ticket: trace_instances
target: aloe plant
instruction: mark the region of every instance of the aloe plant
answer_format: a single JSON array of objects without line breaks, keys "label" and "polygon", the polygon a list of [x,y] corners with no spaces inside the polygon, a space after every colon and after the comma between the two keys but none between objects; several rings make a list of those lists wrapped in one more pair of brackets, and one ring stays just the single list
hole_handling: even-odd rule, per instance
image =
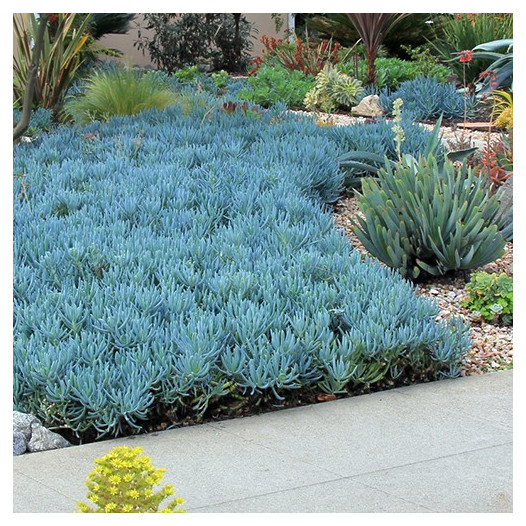
[{"label": "aloe plant", "polygon": [[366,177],[362,182],[362,192],[358,194],[358,202],[365,218],[357,217],[355,225],[356,234],[367,250],[387,265],[400,271],[404,276],[414,279],[427,275],[442,275],[455,270],[468,270],[482,266],[502,256],[504,249],[506,233],[504,223],[499,217],[499,204],[497,196],[491,194],[486,182],[464,164],[459,168],[447,161],[441,170],[432,155],[418,159],[405,158],[395,166],[386,162],[375,180]]},{"label": "aloe plant", "polygon": [[484,80],[481,85],[481,93],[486,93],[497,88],[506,88],[513,89],[513,39],[503,39],[484,43],[473,47],[473,58],[492,60],[493,61],[487,69],[480,75]]}]

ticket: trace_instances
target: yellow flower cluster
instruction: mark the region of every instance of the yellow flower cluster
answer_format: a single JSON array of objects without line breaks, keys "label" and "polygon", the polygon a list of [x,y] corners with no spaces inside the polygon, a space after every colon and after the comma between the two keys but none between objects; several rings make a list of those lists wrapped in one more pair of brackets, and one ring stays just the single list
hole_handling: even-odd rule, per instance
[{"label": "yellow flower cluster", "polygon": [[180,507],[185,501],[180,498],[174,498],[164,508],[159,509],[161,502],[166,498],[174,494],[176,489],[171,485],[166,485],[155,494],[152,487],[161,483],[165,469],[153,467],[150,457],[142,455],[143,451],[141,447],[131,448],[124,446],[119,446],[110,451],[107,455],[95,460],[96,467],[89,475],[86,484],[89,491],[87,496],[96,506],[92,507],[83,502],[78,503],[78,511],[84,513],[161,513],[184,512]]}]

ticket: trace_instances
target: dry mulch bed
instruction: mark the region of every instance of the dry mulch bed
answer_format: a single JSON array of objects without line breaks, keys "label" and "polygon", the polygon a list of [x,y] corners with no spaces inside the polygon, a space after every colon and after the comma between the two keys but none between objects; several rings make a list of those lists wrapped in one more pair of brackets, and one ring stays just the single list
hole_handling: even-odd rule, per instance
[{"label": "dry mulch bed", "polygon": [[[483,322],[472,318],[469,311],[460,305],[466,297],[465,288],[465,278],[463,274],[457,273],[449,276],[434,279],[428,282],[416,284],[417,293],[431,298],[437,301],[440,311],[437,320],[451,316],[458,316],[470,322],[470,335],[473,341],[473,347],[465,358],[462,365],[462,376],[479,375],[488,372],[513,368],[513,326],[499,326]],[[360,213],[355,198],[347,196],[334,205],[334,220],[338,228],[348,236],[354,249],[365,255],[372,257],[366,250],[355,235],[352,228],[352,218]],[[492,273],[504,273],[513,278],[513,243],[506,244],[504,257],[476,270]]]}]

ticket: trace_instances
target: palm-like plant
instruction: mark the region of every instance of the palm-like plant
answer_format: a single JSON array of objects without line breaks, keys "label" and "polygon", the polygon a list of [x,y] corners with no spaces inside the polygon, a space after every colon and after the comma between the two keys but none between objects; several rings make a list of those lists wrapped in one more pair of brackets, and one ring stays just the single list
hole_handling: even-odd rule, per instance
[{"label": "palm-like plant", "polygon": [[350,19],[360,36],[366,49],[367,70],[366,81],[369,84],[374,84],[376,77],[375,61],[378,55],[378,51],[386,36],[400,21],[409,14],[400,13],[347,13],[348,18]]}]

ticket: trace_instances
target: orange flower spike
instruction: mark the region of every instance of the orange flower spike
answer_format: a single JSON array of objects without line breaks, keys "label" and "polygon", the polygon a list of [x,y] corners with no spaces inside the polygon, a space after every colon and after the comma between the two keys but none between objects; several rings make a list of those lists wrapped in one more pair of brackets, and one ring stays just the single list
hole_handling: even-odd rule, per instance
[{"label": "orange flower spike", "polygon": [[473,51],[471,50],[464,50],[459,53],[459,61],[462,63],[467,63],[472,61],[473,59]]}]

